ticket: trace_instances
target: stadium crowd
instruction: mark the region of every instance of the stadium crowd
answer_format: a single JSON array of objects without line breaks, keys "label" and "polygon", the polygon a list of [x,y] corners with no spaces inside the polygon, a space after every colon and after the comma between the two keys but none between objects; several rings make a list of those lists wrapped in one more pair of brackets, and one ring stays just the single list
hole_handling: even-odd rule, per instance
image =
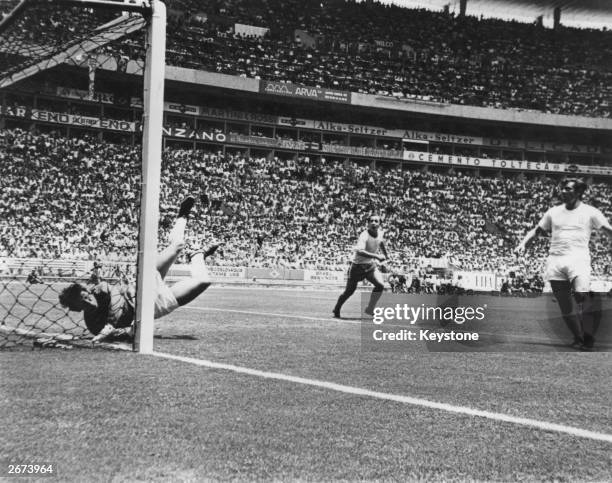
[{"label": "stadium crowd", "polygon": [[[552,113],[601,117],[609,117],[612,111],[612,32],[560,27],[554,30],[528,24],[467,16],[461,17],[452,13],[402,8],[373,2],[301,0],[213,1],[204,3],[184,0],[172,0],[167,3],[175,13],[170,19],[167,59],[169,64],[247,77],[395,97],[488,107],[528,109]],[[270,29],[264,36],[245,28],[236,30],[236,23]]]},{"label": "stadium crowd", "polygon": [[[533,226],[554,200],[555,181],[543,178],[539,180],[476,177],[463,172],[439,174],[421,170],[377,169],[352,163],[341,164],[323,159],[252,158],[191,150],[167,149],[163,156],[160,208],[160,241],[163,245],[178,202],[190,192],[200,196],[187,237],[192,246],[224,242],[224,257],[218,256],[211,263],[234,266],[345,269],[352,253],[352,247],[368,213],[374,211],[383,215],[383,226],[393,254],[393,267],[414,267],[425,257],[445,257],[450,265],[465,270],[483,270],[506,274],[513,271],[531,277],[540,270],[548,241],[542,238],[519,260],[511,253],[521,236]],[[69,139],[47,134],[34,134],[18,129],[0,130],[0,257],[31,257],[100,260],[135,260],[139,191],[139,148],[101,142],[90,139]],[[601,275],[612,275],[612,260],[606,238],[594,240],[594,273]],[[612,218],[612,190],[608,184],[593,184],[586,199]]]},{"label": "stadium crowd", "polygon": [[[490,107],[525,109],[582,116],[609,117],[612,111],[612,31],[594,30],[559,27],[555,29],[517,22],[457,15],[449,11],[438,12],[351,0],[233,0],[225,1],[166,0],[169,9],[167,48],[167,64],[252,78],[417,100]],[[61,11],[49,3],[29,10],[1,40],[20,48],[19,52],[5,51],[5,62],[18,64],[22,52],[32,41],[58,46],[88,32],[111,17],[107,11],[93,15],[77,6]],[[144,59],[142,32],[138,32],[99,48],[125,63],[129,58]]]}]

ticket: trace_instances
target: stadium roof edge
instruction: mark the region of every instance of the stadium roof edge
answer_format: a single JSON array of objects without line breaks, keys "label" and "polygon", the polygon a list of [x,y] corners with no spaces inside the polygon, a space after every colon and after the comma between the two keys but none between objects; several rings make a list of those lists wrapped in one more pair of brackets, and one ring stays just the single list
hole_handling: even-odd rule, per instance
[{"label": "stadium roof edge", "polygon": [[518,109],[502,109],[463,105],[413,101],[365,94],[353,94],[351,104],[358,106],[426,114],[504,123],[526,124],[550,127],[612,130],[612,119],[554,114]]},{"label": "stadium roof edge", "polygon": [[[405,100],[368,94],[350,93],[349,97],[351,106],[388,110],[410,112],[429,115],[461,118],[504,123],[537,125],[547,127],[558,127],[601,130],[612,130],[612,119],[553,114],[515,109],[500,109],[412,100]],[[166,81],[188,84],[195,86],[199,85],[241,91],[248,93],[259,93],[271,97],[278,94],[265,94],[260,80],[166,65]],[[310,102],[330,102],[325,100],[310,98]],[[303,100],[306,98],[295,95],[294,98]],[[286,98],[292,96],[282,95]]]},{"label": "stadium roof edge", "polygon": [[166,81],[171,81],[189,84],[194,86],[203,85],[215,87],[219,87],[253,93],[260,93],[260,81],[256,79],[246,78],[224,74],[173,66],[166,65]]}]

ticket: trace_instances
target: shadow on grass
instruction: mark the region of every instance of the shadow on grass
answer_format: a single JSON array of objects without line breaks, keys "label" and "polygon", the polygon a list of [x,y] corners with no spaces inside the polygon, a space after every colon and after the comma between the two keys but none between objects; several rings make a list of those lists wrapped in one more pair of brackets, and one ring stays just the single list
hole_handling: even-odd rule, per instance
[{"label": "shadow on grass", "polygon": [[546,347],[557,350],[557,352],[581,352],[581,351],[572,347],[568,343],[552,342],[548,343],[544,342],[524,342],[521,344],[528,346],[542,347]]},{"label": "shadow on grass", "polygon": [[156,334],[155,336],[154,334],[154,339],[169,340],[199,340],[199,338],[195,336],[190,335],[174,334],[170,334],[166,335]]}]

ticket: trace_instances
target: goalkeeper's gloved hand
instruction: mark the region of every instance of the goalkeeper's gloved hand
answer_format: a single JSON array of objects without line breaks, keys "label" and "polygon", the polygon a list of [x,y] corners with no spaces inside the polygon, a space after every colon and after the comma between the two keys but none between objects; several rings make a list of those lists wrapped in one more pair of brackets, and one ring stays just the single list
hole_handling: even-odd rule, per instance
[{"label": "goalkeeper's gloved hand", "polygon": [[114,328],[111,324],[107,324],[100,333],[95,336],[92,340],[93,343],[110,342],[131,342],[133,338],[133,327],[121,328]]}]

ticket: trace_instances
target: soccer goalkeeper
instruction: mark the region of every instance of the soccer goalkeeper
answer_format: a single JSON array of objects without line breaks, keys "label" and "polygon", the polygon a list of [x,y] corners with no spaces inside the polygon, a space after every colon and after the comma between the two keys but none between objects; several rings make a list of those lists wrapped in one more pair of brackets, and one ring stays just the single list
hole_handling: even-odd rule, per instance
[{"label": "soccer goalkeeper", "polygon": [[[95,336],[93,342],[99,342],[103,340],[131,339],[133,335],[135,288],[133,284],[120,286],[109,285],[106,281],[94,285],[72,284],[59,293],[59,302],[70,310],[79,312],[83,310],[85,323],[89,331]],[[191,253],[191,278],[178,282],[171,287],[166,284],[164,279],[169,269],[185,246],[184,237],[187,219],[195,201],[193,197],[187,197],[181,204],[177,218],[169,236],[170,246],[159,254],[157,262],[155,304],[154,318],[159,318],[192,301],[211,285],[211,278],[205,264],[205,257],[212,255],[220,245],[213,245],[208,250]]]}]

